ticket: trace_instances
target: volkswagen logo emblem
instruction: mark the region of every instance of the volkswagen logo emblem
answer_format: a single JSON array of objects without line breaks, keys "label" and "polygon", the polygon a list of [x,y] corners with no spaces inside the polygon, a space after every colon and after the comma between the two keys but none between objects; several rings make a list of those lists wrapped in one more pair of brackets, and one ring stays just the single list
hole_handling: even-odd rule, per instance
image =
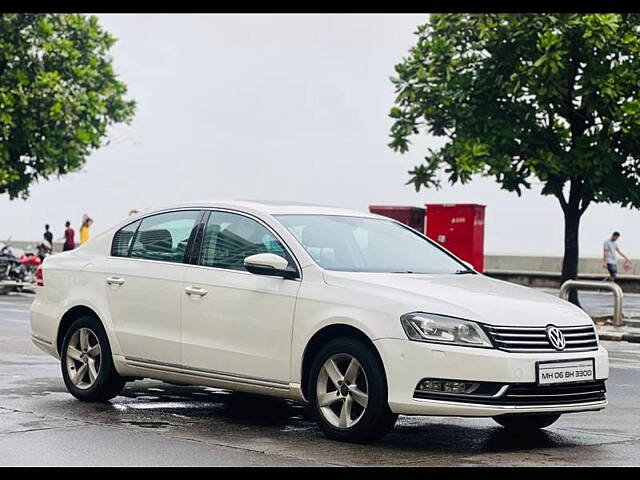
[{"label": "volkswagen logo emblem", "polygon": [[560,351],[564,349],[566,345],[566,340],[561,330],[556,327],[552,325],[546,326],[546,334],[548,339],[550,343],[556,350]]}]

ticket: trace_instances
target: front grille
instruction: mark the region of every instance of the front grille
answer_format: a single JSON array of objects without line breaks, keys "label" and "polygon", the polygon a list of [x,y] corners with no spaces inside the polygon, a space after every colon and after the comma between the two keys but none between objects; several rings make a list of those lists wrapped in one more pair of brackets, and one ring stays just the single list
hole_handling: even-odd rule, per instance
[{"label": "front grille", "polygon": [[534,383],[510,384],[502,395],[495,397],[484,397],[472,398],[472,395],[458,396],[451,394],[433,394],[417,391],[413,394],[415,398],[489,405],[527,406],[536,405],[566,405],[589,402],[604,401],[606,390],[604,379],[587,382],[558,385],[540,386]]},{"label": "front grille", "polygon": [[[499,349],[511,352],[537,353],[538,352],[559,352],[551,344],[548,339],[545,327],[486,326],[485,327],[491,338],[495,346]],[[572,352],[597,350],[597,336],[593,324],[589,325],[565,327],[558,327],[562,332],[566,340],[566,345],[562,352]]]}]

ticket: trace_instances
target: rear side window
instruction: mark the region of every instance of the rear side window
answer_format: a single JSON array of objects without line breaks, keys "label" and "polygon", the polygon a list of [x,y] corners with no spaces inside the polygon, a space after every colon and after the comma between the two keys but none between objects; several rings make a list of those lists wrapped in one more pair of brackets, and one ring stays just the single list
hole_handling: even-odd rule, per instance
[{"label": "rear side window", "polygon": [[181,263],[184,259],[185,252],[190,238],[195,232],[200,211],[196,210],[170,212],[154,215],[143,219],[134,237],[130,257],[135,258]]},{"label": "rear side window", "polygon": [[128,257],[133,237],[140,224],[140,219],[122,228],[114,235],[111,250],[111,255],[118,257]]}]

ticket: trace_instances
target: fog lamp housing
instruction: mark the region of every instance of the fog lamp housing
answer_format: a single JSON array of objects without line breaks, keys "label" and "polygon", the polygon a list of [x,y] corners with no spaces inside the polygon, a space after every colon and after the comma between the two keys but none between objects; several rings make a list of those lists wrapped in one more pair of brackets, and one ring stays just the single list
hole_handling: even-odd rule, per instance
[{"label": "fog lamp housing", "polygon": [[479,383],[453,380],[431,379],[426,378],[422,380],[417,386],[417,390],[425,392],[435,392],[455,394],[470,394],[477,390],[480,385]]},{"label": "fog lamp housing", "polygon": [[448,399],[462,401],[473,401],[478,399],[491,397],[496,398],[503,395],[509,385],[496,382],[486,382],[452,379],[424,378],[418,382],[414,392],[414,398],[427,399]]}]

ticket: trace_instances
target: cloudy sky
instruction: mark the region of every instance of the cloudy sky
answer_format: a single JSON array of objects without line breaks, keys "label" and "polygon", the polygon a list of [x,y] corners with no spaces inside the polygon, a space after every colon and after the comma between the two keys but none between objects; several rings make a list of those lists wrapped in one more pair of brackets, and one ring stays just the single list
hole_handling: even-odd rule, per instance
[{"label": "cloudy sky", "polygon": [[[101,24],[120,40],[112,49],[116,70],[129,87],[130,96],[138,101],[138,110],[132,125],[114,127],[111,144],[92,154],[83,171],[34,186],[27,202],[0,196],[0,239],[39,239],[45,223],[51,223],[55,237],[62,235],[64,221],[69,219],[76,228],[84,212],[95,218],[94,234],[126,217],[129,211],[193,199],[216,198],[247,198],[289,200],[336,205],[365,210],[369,204],[420,205],[431,202],[473,202],[487,205],[485,246],[488,253],[561,255],[563,242],[562,215],[556,200],[539,196],[539,185],[521,197],[500,190],[491,179],[477,179],[469,185],[417,192],[405,184],[408,170],[421,159],[423,150],[440,142],[433,138],[419,138],[410,154],[400,155],[387,148],[390,120],[387,115],[395,96],[389,78],[395,66],[413,44],[415,27],[427,17],[414,15],[100,15]],[[640,257],[640,213],[613,206],[590,206],[582,221],[581,244],[583,256],[600,256],[602,241],[614,228],[622,231],[621,246],[632,256]]]}]

